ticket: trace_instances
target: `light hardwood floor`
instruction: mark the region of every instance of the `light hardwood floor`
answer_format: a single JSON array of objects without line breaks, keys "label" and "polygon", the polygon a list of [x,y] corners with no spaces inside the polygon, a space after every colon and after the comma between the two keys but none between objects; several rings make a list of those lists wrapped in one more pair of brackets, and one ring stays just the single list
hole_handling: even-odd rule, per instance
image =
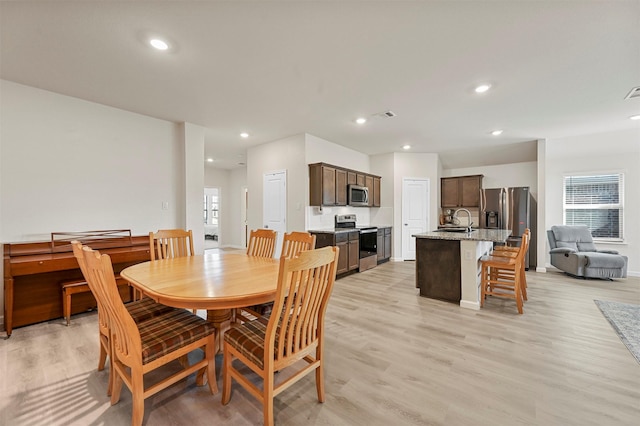
[{"label": "light hardwood floor", "polygon": [[[594,299],[640,303],[640,278],[612,281],[576,280],[555,272],[527,274],[529,299],[524,305],[524,315],[518,315],[513,300],[490,299],[481,311],[464,310],[457,305],[419,297],[415,287],[413,262],[393,262],[337,281],[328,310],[326,344],[326,403],[317,403],[313,374],[275,398],[275,422],[280,425],[636,425],[640,417],[640,367],[595,305]],[[15,330],[11,338],[0,340],[0,425],[129,425],[131,416],[131,397],[125,389],[119,403],[111,408],[106,391],[107,371],[97,372],[98,336],[95,312],[73,316],[70,328],[63,325],[62,319]],[[260,404],[235,384],[230,404],[222,407],[219,394],[212,397],[206,387],[196,387],[192,376],[145,401],[145,425],[259,425],[262,419]]]}]

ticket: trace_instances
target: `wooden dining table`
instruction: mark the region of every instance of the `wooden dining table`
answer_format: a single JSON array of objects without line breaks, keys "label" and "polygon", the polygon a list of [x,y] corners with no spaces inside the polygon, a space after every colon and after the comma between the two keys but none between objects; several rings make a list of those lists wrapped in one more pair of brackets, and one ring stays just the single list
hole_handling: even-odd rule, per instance
[{"label": "wooden dining table", "polygon": [[158,303],[179,308],[207,310],[207,319],[213,323],[217,331],[216,339],[220,348],[222,335],[230,325],[232,309],[269,302],[275,299],[279,266],[279,259],[248,256],[242,252],[230,252],[219,251],[215,253],[150,261],[137,264],[123,269],[120,275],[137,289]]}]

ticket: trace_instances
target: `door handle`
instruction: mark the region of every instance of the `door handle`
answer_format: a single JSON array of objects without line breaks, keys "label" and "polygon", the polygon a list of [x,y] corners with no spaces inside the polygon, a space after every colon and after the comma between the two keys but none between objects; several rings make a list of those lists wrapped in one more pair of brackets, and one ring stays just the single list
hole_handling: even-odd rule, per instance
[{"label": "door handle", "polygon": [[405,222],[404,226],[408,226],[407,222],[406,224]]}]

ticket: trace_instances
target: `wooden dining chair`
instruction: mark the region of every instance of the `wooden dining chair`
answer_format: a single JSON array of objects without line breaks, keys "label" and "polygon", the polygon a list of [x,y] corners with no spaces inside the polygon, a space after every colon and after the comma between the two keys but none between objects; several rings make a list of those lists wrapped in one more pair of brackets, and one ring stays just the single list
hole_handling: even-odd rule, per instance
[{"label": "wooden dining chair", "polygon": [[290,233],[285,233],[280,257],[291,258],[298,256],[300,252],[315,249],[316,236],[308,232],[302,232],[294,231]]},{"label": "wooden dining chair", "polygon": [[151,260],[191,256],[195,254],[192,232],[191,230],[175,229],[167,229],[149,233],[150,250]]},{"label": "wooden dining chair", "polygon": [[[82,249],[83,245],[77,241],[72,241],[71,243],[74,255],[77,261],[86,282],[97,303],[100,350],[98,365],[98,372],[104,369],[107,359],[111,362],[112,358],[111,354],[109,326],[106,306],[102,302],[102,298],[98,296],[94,282],[89,282]],[[125,304],[127,310],[136,324],[142,323],[146,321],[175,311],[177,309],[154,302],[151,298],[145,298]],[[111,395],[113,378],[113,368],[110,368],[107,390],[107,395]]]},{"label": "wooden dining chair", "polygon": [[[222,402],[225,406],[230,401],[232,379],[234,379],[263,404],[264,425],[274,425],[273,398],[307,374],[315,370],[316,388],[319,402],[324,402],[324,319],[327,306],[336,277],[336,264],[339,251],[338,247],[326,247],[320,249],[301,252],[298,257],[290,259],[284,257],[280,259],[280,265],[276,297],[273,310],[269,318],[261,317],[231,329],[224,334],[223,357],[223,387]],[[275,384],[274,372],[293,366],[298,360],[304,360],[307,364],[281,383]],[[233,360],[239,360],[261,378],[263,383],[261,389],[234,367]]]},{"label": "wooden dining chair", "polygon": [[531,234],[523,235],[523,241],[515,257],[511,256],[503,256],[491,255],[482,257],[480,261],[481,267],[481,289],[480,306],[483,307],[487,296],[494,296],[515,299],[517,308],[519,314],[523,314],[523,300],[526,300],[526,290],[524,282],[524,256],[528,249]]},{"label": "wooden dining chair", "polygon": [[[210,323],[183,309],[177,309],[160,317],[137,324],[127,310],[118,293],[110,257],[84,246],[80,254],[83,260],[87,279],[97,291],[97,295],[106,309],[113,373],[113,386],[111,396],[111,405],[119,401],[123,381],[132,392],[132,426],[141,425],[144,417],[144,399],[151,396],[190,375],[197,372],[196,385],[204,385],[205,374],[211,394],[217,393],[217,385],[215,379],[215,329]],[[183,369],[146,388],[144,384],[144,375],[149,372],[174,360],[185,360],[188,353],[202,347],[205,355],[202,360],[193,364],[183,363]]]},{"label": "wooden dining chair", "polygon": [[259,229],[250,231],[250,237],[247,249],[247,255],[259,257],[273,257],[275,251],[277,232],[273,230],[265,229]]},{"label": "wooden dining chair", "polygon": [[[316,236],[306,232],[294,231],[290,233],[285,233],[281,253],[281,258],[292,258],[298,256],[300,252],[315,249]],[[272,311],[273,302],[269,302],[263,304],[255,305],[237,310],[235,316],[235,322],[240,321],[249,321],[259,316],[265,315]]]},{"label": "wooden dining chair", "polygon": [[[150,253],[151,261],[156,260],[190,256],[194,256],[195,252],[193,242],[192,230],[174,229],[167,229],[149,233]],[[196,313],[198,309],[193,309],[192,312]]]},{"label": "wooden dining chair", "polygon": [[[491,254],[493,256],[511,257],[515,258],[520,250],[520,247],[502,246],[495,246]],[[521,268],[521,284],[523,296],[523,300],[526,301],[527,299],[527,287],[526,272],[525,268]],[[525,237],[527,242],[530,242],[531,237],[529,228],[526,228],[523,234],[523,238],[521,242],[521,245],[525,243]],[[504,277],[512,278],[512,272],[507,270],[494,270],[494,274],[500,272]],[[524,255],[526,258],[528,251],[528,245]]]}]

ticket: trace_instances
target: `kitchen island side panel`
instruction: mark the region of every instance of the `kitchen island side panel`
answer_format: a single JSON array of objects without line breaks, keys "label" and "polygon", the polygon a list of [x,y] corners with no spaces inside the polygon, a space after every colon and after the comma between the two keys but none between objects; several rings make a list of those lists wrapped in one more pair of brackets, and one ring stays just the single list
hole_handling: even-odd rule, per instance
[{"label": "kitchen island side panel", "polygon": [[461,301],[461,273],[460,240],[445,240],[421,238],[416,238],[416,285],[420,290],[420,296],[457,303]]}]

